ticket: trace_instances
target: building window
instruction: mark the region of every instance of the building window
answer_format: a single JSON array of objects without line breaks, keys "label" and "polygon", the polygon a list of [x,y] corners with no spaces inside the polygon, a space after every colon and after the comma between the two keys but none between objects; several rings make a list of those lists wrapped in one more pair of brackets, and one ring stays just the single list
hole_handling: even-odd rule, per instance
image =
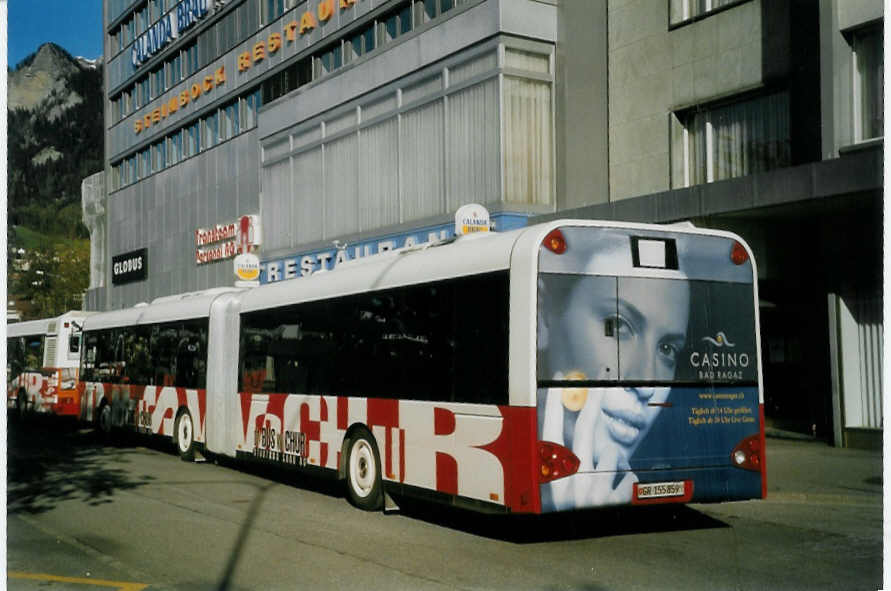
[{"label": "building window", "polygon": [[179,162],[182,158],[182,139],[183,133],[181,129],[170,136],[169,140],[170,144],[168,151],[168,165],[172,166]]},{"label": "building window", "polygon": [[679,176],[672,185],[683,187],[737,177],[787,166],[791,164],[791,145],[789,115],[789,97],[787,91],[724,105],[694,109],[676,115],[679,126],[673,127],[673,132],[680,135],[673,140],[673,158],[678,165],[673,168]]},{"label": "building window", "polygon": [[709,13],[731,4],[739,3],[742,0],[669,0],[670,4],[670,20],[671,24],[683,22]]},{"label": "building window", "polygon": [[285,8],[285,0],[262,0],[262,13],[261,18],[264,25],[270,23],[281,16],[284,12]]},{"label": "building window", "polygon": [[197,43],[194,42],[182,50],[184,75],[182,77],[187,77],[195,73],[199,69],[198,58],[198,50]]},{"label": "building window", "polygon": [[883,136],[883,32],[879,25],[855,31],[851,36],[851,42],[853,53],[853,106],[855,141],[863,141]]},{"label": "building window", "polygon": [[343,54],[342,45],[338,43],[330,49],[321,54],[318,60],[318,68],[317,73],[319,77],[340,68],[343,64]]}]

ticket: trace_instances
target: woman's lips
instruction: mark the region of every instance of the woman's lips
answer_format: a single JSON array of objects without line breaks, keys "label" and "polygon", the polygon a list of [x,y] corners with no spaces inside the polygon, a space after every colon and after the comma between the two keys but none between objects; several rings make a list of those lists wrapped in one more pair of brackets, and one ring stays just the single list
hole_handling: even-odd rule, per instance
[{"label": "woman's lips", "polygon": [[641,431],[645,425],[645,419],[643,415],[632,410],[621,409],[613,410],[603,408],[602,411],[607,419],[607,428],[612,438],[619,443],[625,446],[630,446],[636,441]]}]

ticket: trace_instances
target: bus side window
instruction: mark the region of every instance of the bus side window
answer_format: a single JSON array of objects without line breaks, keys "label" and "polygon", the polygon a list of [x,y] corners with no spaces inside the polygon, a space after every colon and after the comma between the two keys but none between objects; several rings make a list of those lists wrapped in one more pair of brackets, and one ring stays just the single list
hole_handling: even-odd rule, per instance
[{"label": "bus side window", "polygon": [[25,346],[24,357],[24,370],[38,370],[43,366],[44,346],[44,339],[43,335],[29,337],[25,337],[24,348]]},{"label": "bus side window", "polygon": [[146,385],[151,382],[152,374],[151,358],[149,353],[150,339],[150,333],[147,327],[140,326],[134,328],[133,332],[127,335],[125,347],[125,373],[128,383]]},{"label": "bus side window", "polygon": [[79,355],[80,351],[82,333],[74,328],[69,335],[69,354],[74,356]]},{"label": "bus side window", "polygon": [[12,378],[21,373],[25,366],[25,352],[24,339],[20,337],[15,337],[7,339],[7,366],[8,378]]},{"label": "bus side window", "polygon": [[95,363],[97,352],[97,335],[94,333],[83,334],[84,344],[84,353],[82,357],[80,375],[82,380],[87,382],[96,380],[95,371]]},{"label": "bus side window", "polygon": [[150,348],[152,359],[151,363],[154,373],[152,384],[166,387],[175,385],[175,357],[177,344],[179,339],[177,326],[168,324],[152,326],[150,341]]},{"label": "bus side window", "polygon": [[177,387],[196,388],[204,388],[206,381],[206,326],[202,326],[201,320],[183,323],[180,329],[175,358],[175,383]]}]

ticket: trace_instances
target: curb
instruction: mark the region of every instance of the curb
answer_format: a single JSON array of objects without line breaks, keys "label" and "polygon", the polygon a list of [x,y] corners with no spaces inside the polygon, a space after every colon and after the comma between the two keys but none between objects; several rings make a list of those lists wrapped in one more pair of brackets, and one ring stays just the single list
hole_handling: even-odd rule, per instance
[{"label": "curb", "polygon": [[765,436],[778,439],[796,440],[813,442],[822,441],[813,436],[805,434],[768,427],[769,428],[765,428]]}]

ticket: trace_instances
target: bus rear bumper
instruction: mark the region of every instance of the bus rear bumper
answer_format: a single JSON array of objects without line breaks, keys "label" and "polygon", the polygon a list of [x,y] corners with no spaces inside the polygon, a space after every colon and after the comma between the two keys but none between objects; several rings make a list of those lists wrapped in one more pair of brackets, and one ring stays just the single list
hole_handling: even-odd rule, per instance
[{"label": "bus rear bumper", "polygon": [[647,472],[638,473],[638,482],[634,487],[634,494],[631,504],[686,503],[704,503],[759,499],[763,498],[762,476],[761,472],[727,466],[723,467]]}]

